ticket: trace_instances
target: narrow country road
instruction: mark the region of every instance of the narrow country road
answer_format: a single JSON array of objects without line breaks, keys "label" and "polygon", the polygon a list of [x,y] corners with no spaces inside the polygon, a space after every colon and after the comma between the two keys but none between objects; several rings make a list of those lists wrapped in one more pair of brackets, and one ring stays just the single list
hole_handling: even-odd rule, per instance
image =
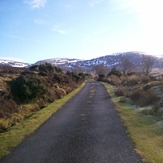
[{"label": "narrow country road", "polygon": [[141,163],[141,157],[135,152],[134,147],[131,141],[127,135],[116,110],[115,109],[105,88],[100,82],[87,82],[84,88],[61,109],[56,113],[33,134],[28,137],[7,157],[0,161],[2,163]]}]

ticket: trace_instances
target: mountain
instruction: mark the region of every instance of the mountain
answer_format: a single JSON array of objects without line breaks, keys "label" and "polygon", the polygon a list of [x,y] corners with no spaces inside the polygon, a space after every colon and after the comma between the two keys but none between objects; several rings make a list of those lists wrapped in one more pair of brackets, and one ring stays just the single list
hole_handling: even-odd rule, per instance
[{"label": "mountain", "polygon": [[[67,58],[56,58],[41,60],[33,64],[34,65],[38,65],[46,63],[49,63],[55,66],[57,66],[63,69],[68,70],[79,68],[83,70],[92,70],[95,65],[103,64],[105,67],[111,68],[115,66],[118,67],[120,66],[122,57],[128,58],[136,67],[140,67],[142,63],[142,55],[148,55],[140,52],[126,52],[122,53],[117,53],[96,58],[88,60],[73,59]],[[27,67],[31,64],[16,61],[0,59],[0,65],[5,65],[15,67]],[[157,57],[151,56],[155,61],[155,63],[153,67],[158,68],[163,68],[163,58],[159,58]]]},{"label": "mountain", "polygon": [[[46,62],[56,66],[58,66],[62,68],[72,69],[78,67],[78,68],[91,69],[96,65],[102,64],[103,65],[109,68],[111,68],[115,66],[118,67],[120,66],[122,57],[128,58],[132,63],[138,67],[140,67],[142,63],[142,56],[143,54],[146,55],[146,54],[140,52],[126,52],[122,53],[117,53],[110,55],[108,55],[92,59],[88,60],[84,60],[63,58],[56,58],[44,60],[39,61],[35,63],[36,65],[39,64],[46,63]],[[151,56],[155,61],[154,67],[159,67],[157,68],[163,67],[163,58],[161,59],[157,57]]]},{"label": "mountain", "polygon": [[5,66],[18,67],[26,67],[30,65],[30,64],[17,61],[10,60],[0,59],[0,66]]}]

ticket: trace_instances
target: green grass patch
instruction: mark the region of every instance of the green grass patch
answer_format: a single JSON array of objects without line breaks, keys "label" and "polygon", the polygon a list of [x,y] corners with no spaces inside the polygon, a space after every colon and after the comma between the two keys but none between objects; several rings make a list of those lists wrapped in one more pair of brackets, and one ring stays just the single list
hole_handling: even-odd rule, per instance
[{"label": "green grass patch", "polygon": [[2,158],[4,156],[9,154],[11,150],[24,140],[24,138],[32,133],[38,128],[48,119],[52,116],[52,114],[56,112],[59,109],[67,102],[84,87],[85,83],[83,83],[80,87],[76,89],[72,92],[61,99],[57,100],[41,110],[31,115],[30,117],[23,120],[14,126],[9,128],[5,133],[0,133],[0,158]]},{"label": "green grass patch", "polygon": [[103,83],[112,98],[112,101],[115,103],[116,107],[120,114],[121,119],[122,119],[128,131],[129,135],[133,141],[136,147],[137,152],[142,155],[142,156],[145,160],[145,162],[152,163],[163,163],[163,118],[161,119],[160,117],[152,115],[146,115],[142,113],[139,109],[134,106],[129,102],[120,102],[122,97],[118,97],[114,95],[114,87],[110,86],[109,84]]}]

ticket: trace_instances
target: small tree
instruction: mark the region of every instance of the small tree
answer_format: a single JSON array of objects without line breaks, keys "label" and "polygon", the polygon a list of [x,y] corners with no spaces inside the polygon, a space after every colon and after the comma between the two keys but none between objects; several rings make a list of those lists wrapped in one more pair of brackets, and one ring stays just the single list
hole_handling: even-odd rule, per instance
[{"label": "small tree", "polygon": [[155,62],[155,58],[151,56],[145,55],[143,53],[142,58],[142,72],[146,75],[148,75],[150,73]]},{"label": "small tree", "polygon": [[107,68],[102,64],[97,64],[99,65],[95,65],[93,69],[95,70],[97,75],[105,75],[107,71]]},{"label": "small tree", "polygon": [[107,76],[115,75],[116,76],[120,77],[121,76],[121,72],[120,71],[115,68],[117,67],[113,67],[110,72],[109,72]]},{"label": "small tree", "polygon": [[122,56],[121,59],[121,66],[123,74],[125,75],[129,72],[134,68],[134,65],[131,60],[130,60],[126,57]]}]

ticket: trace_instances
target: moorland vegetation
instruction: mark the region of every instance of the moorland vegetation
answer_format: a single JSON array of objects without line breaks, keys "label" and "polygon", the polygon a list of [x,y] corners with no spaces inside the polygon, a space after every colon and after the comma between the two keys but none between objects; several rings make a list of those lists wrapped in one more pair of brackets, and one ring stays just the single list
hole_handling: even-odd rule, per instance
[{"label": "moorland vegetation", "polygon": [[17,68],[4,66],[0,67],[0,132],[5,132],[10,127],[16,124],[23,119],[28,117],[34,113],[34,112],[38,111],[56,100],[59,99],[73,91],[76,88],[83,83],[85,76],[83,73],[64,72],[59,68],[53,66],[47,63],[44,64],[31,66],[30,68]]}]

